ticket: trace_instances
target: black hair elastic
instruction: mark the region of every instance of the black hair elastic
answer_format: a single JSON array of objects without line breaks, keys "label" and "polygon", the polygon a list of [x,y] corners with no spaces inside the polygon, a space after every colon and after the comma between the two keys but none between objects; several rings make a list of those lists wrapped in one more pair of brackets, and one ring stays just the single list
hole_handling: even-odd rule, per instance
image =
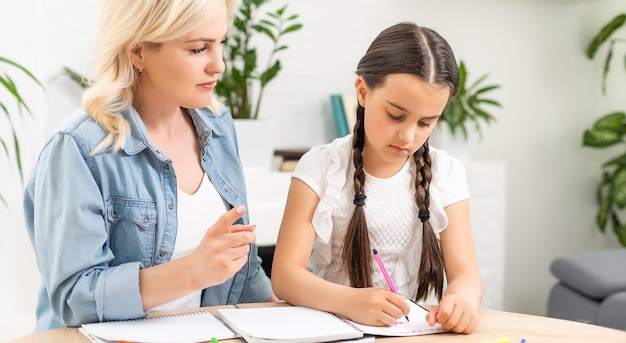
[{"label": "black hair elastic", "polygon": [[366,197],[368,197],[364,194],[355,194],[355,196],[353,202],[356,206],[364,206]]},{"label": "black hair elastic", "polygon": [[430,215],[430,211],[428,209],[426,210],[420,210],[418,215],[422,223],[429,220]]}]

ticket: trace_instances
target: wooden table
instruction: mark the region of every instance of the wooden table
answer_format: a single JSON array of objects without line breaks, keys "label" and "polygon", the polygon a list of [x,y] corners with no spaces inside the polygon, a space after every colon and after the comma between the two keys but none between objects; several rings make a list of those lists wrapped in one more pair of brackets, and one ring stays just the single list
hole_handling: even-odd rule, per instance
[{"label": "wooden table", "polygon": [[[399,342],[478,343],[507,337],[511,343],[519,343],[523,338],[528,343],[591,343],[595,342],[610,343],[626,343],[626,332],[594,325],[539,316],[497,311],[481,310],[481,321],[477,330],[469,335],[465,335],[449,333],[410,337],[384,338],[376,338],[375,342]],[[88,343],[89,341],[74,328],[61,328],[38,333],[10,340],[4,343],[28,343],[73,342]],[[242,304],[237,307],[284,306],[289,306],[272,303],[261,303],[257,304]],[[228,306],[202,308],[212,313],[218,308],[224,308]],[[219,342],[231,343],[242,342],[238,338]]]}]

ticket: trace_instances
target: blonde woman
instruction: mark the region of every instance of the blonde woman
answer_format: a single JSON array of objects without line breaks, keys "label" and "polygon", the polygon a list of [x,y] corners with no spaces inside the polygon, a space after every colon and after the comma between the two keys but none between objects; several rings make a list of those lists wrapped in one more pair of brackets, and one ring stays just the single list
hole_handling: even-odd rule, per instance
[{"label": "blonde woman", "polygon": [[102,2],[96,65],[92,85],[84,95],[83,106],[46,143],[28,182],[24,202],[27,227],[37,259],[42,281],[38,299],[36,331],[91,322],[140,318],[155,310],[171,310],[212,305],[275,300],[269,280],[261,268],[255,243],[254,225],[248,223],[245,185],[239,160],[232,117],[224,107],[213,100],[213,92],[218,77],[224,70],[221,45],[226,36],[233,9],[231,0],[119,0]]}]

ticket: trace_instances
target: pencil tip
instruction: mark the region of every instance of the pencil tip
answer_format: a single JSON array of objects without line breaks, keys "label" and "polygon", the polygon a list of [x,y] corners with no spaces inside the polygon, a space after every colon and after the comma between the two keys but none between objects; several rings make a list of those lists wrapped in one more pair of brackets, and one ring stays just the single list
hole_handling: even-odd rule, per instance
[{"label": "pencil tip", "polygon": [[371,250],[373,251],[373,254],[377,254],[377,250],[375,249]]}]

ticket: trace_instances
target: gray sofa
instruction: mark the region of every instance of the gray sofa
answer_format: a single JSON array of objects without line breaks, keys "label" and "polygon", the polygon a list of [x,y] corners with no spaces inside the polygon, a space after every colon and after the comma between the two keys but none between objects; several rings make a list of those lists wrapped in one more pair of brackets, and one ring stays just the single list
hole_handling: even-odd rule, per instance
[{"label": "gray sofa", "polygon": [[586,252],[569,255],[555,259],[550,266],[550,271],[558,280],[551,290],[548,301],[547,315],[551,317],[585,322],[622,330],[626,330],[626,248],[618,249]]}]

